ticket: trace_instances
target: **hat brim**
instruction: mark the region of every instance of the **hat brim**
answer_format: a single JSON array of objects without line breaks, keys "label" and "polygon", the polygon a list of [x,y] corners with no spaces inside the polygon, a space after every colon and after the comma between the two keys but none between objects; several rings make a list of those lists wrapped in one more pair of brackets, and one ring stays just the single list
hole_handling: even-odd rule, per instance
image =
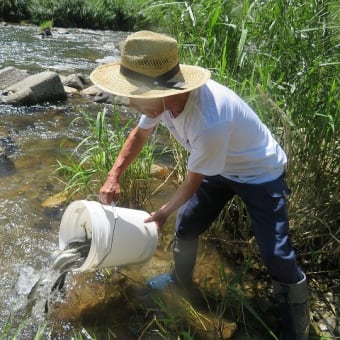
[{"label": "hat brim", "polygon": [[180,72],[168,81],[171,82],[178,83],[183,83],[180,88],[170,87],[166,87],[159,85],[149,85],[143,82],[125,76],[120,73],[120,62],[117,62],[98,66],[89,76],[92,82],[103,90],[110,93],[120,96],[132,98],[159,98],[187,92],[191,91],[205,84],[210,77],[210,71],[206,69],[197,66],[180,64]]}]

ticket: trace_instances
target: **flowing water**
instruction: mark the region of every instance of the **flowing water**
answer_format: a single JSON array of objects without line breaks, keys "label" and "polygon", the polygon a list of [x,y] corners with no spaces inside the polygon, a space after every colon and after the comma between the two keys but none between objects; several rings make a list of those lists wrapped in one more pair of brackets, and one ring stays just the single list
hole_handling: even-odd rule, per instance
[{"label": "flowing water", "polygon": [[[51,256],[57,249],[59,224],[65,207],[44,208],[41,202],[62,190],[63,186],[53,175],[57,158],[62,156],[60,152],[61,143],[72,148],[72,139],[81,132],[69,128],[70,121],[82,110],[97,112],[102,109],[101,104],[95,104],[87,99],[68,98],[65,103],[27,107],[13,107],[0,104],[0,147],[5,148],[9,158],[0,161],[0,302],[0,337],[5,328],[7,334],[14,334],[20,329],[20,339],[32,339],[41,325],[46,324],[43,339],[70,339],[75,333],[85,338],[90,338],[87,328],[110,327],[112,335],[107,334],[101,338],[136,339],[143,329],[136,325],[149,323],[145,318],[153,314],[140,315],[138,305],[149,306],[151,312],[155,307],[143,292],[145,279],[168,269],[171,255],[166,249],[172,237],[172,225],[161,233],[158,248],[154,257],[146,264],[128,268],[123,272],[102,271],[83,273],[72,273],[64,278],[53,297],[53,307],[49,308],[51,288],[61,271],[53,271]],[[53,29],[53,37],[41,39],[37,26],[9,26],[0,27],[0,67],[13,66],[33,72],[54,70],[64,75],[81,72],[87,75],[102,61],[117,59],[119,52],[116,47],[127,34],[121,32],[68,29]],[[206,252],[204,264],[200,263],[200,268],[211,277],[219,277],[216,256],[210,247]],[[168,198],[169,193],[165,190],[159,194],[162,202]],[[175,300],[170,298],[168,306],[175,302],[175,312],[179,308]],[[230,324],[230,333],[234,328],[234,324]]]},{"label": "flowing water", "polygon": [[[63,188],[53,175],[57,159],[60,155],[60,143],[71,140],[80,131],[73,131],[68,128],[70,122],[80,110],[88,109],[93,105],[85,100],[68,99],[66,103],[17,108],[0,104],[0,147],[5,148],[8,158],[0,161],[0,284],[1,288],[0,303],[0,335],[9,317],[14,330],[29,316],[28,295],[41,278],[41,274],[50,266],[50,254],[54,252],[58,244],[58,229],[64,207],[56,208],[43,208],[41,202],[59,191]],[[39,72],[45,70],[53,70],[65,75],[80,72],[87,75],[103,59],[115,60],[119,54],[116,46],[127,34],[119,32],[103,31],[53,29],[53,36],[47,39],[40,38],[38,27],[28,26],[23,27],[10,25],[0,27],[0,69],[9,66],[13,66],[33,72]],[[26,337],[30,338],[36,329],[32,326],[32,330],[27,330]]]}]

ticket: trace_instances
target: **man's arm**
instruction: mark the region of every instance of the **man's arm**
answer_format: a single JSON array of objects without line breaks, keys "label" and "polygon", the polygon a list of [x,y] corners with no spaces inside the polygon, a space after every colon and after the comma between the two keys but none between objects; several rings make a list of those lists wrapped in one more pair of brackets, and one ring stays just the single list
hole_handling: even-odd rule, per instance
[{"label": "man's arm", "polygon": [[120,186],[119,184],[120,178],[123,173],[128,167],[138,156],[152,131],[152,129],[143,129],[137,126],[131,131],[126,140],[116,160],[108,174],[108,178],[102,187],[99,192],[99,201],[105,204],[110,204],[114,201],[118,200],[120,192]]},{"label": "man's arm", "polygon": [[198,189],[205,175],[188,171],[188,173],[185,179],[168,202],[144,221],[147,222],[152,222],[152,221],[156,222],[159,228],[163,226],[170,214],[176,210],[193,196],[193,195]]}]

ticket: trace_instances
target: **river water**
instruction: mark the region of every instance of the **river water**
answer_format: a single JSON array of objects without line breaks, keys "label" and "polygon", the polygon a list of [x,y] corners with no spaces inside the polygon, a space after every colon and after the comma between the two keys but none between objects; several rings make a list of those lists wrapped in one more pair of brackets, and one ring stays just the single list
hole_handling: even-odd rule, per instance
[{"label": "river water", "polygon": [[[53,175],[57,159],[60,155],[60,143],[70,140],[78,133],[69,129],[70,122],[80,110],[92,109],[90,101],[74,99],[68,99],[67,103],[16,108],[4,105],[0,106],[0,136],[2,144],[6,143],[9,159],[5,162],[0,162],[0,284],[1,288],[0,301],[0,335],[10,319],[11,328],[16,329],[26,320],[26,325],[20,337],[27,339],[34,337],[37,322],[31,320],[30,311],[27,307],[27,295],[42,273],[49,265],[50,254],[56,249],[58,242],[58,228],[64,207],[56,208],[43,208],[41,202],[63,189],[60,184]],[[115,60],[119,54],[116,45],[125,37],[126,33],[107,31],[74,30],[54,29],[52,38],[42,39],[39,35],[39,28],[32,26],[9,26],[0,27],[0,69],[10,65],[33,72],[52,70],[64,75],[81,72],[87,75],[104,59]],[[72,325],[68,327],[69,331],[73,329]],[[96,110],[100,109],[97,104]]]}]

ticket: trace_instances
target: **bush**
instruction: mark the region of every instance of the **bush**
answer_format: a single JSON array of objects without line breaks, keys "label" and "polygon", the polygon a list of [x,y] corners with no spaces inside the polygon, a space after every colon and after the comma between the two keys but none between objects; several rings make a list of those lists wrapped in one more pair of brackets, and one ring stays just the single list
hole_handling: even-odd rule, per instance
[{"label": "bush", "polygon": [[140,6],[136,6],[136,1],[132,0],[41,0],[3,0],[0,4],[0,19],[16,22],[26,20],[34,24],[39,25],[43,22],[50,20],[57,26],[62,27],[76,27],[102,29],[108,29],[124,31],[129,31],[136,30],[147,25],[148,21],[144,16],[135,10]]},{"label": "bush", "polygon": [[13,22],[17,22],[28,18],[29,16],[29,11],[27,7],[28,3],[28,0],[2,0],[0,3],[0,19]]}]

